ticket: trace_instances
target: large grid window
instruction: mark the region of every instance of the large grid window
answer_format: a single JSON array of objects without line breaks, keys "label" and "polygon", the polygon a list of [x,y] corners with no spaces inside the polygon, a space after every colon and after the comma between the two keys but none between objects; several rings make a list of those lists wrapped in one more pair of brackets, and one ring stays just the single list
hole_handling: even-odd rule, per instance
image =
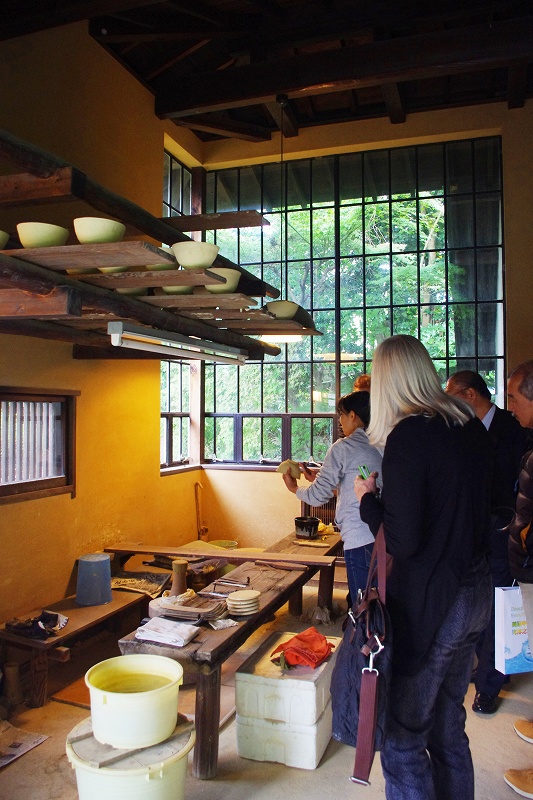
[{"label": "large grid window", "polygon": [[163,210],[163,217],[186,215],[191,214],[192,182],[192,175],[190,170],[169,153],[165,151],[164,156]]},{"label": "large grid window", "polygon": [[17,388],[0,387],[0,502],[29,499],[67,492],[73,493],[75,484],[75,397],[77,392],[58,392]]},{"label": "large grid window", "polygon": [[258,209],[270,220],[270,227],[215,231],[208,237],[219,245],[223,254],[280,290],[282,298],[292,299],[311,312],[321,336],[304,338],[302,342],[283,346],[281,355],[241,366],[206,365],[205,460],[253,463],[289,458],[321,460],[336,433],[335,398],[350,391],[357,374],[371,371],[372,352],[382,339],[394,333],[414,334],[428,348],[443,383],[452,371],[474,368],[484,376],[493,394],[501,403],[504,387],[504,322],[501,157],[499,136],[284,162],[282,177],[279,164],[257,165],[208,173],[206,212]]},{"label": "large grid window", "polygon": [[161,361],[161,378],[160,399],[161,411],[160,434],[160,455],[161,467],[169,467],[182,465],[189,462],[190,422],[190,367],[188,362],[179,362]]}]

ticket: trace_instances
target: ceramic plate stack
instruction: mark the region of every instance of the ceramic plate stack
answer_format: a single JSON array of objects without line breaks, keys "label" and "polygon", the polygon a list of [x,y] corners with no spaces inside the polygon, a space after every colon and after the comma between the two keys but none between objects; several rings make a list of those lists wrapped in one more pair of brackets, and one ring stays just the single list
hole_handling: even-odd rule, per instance
[{"label": "ceramic plate stack", "polygon": [[229,594],[226,600],[227,606],[231,615],[244,616],[255,614],[259,609],[259,605],[260,591],[248,589],[233,592]]}]

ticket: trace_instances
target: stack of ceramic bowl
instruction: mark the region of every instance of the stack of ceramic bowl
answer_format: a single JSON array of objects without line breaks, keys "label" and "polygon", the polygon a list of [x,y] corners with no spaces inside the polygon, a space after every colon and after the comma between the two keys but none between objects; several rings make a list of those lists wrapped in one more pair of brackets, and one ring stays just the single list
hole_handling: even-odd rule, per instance
[{"label": "stack of ceramic bowl", "polygon": [[240,590],[230,593],[226,599],[227,606],[230,614],[240,616],[246,616],[254,614],[259,610],[259,604],[260,592],[256,590],[247,589],[245,590]]}]

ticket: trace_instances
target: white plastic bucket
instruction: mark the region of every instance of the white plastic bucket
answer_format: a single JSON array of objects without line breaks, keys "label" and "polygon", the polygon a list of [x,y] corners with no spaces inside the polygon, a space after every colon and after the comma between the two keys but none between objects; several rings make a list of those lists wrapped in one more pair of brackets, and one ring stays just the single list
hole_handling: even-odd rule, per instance
[{"label": "white plastic bucket", "polygon": [[[194,730],[170,738],[166,741],[134,753],[127,757],[111,763],[114,753],[105,745],[100,744],[91,734],[91,722],[90,718],[78,724],[71,732],[67,738],[66,750],[69,761],[76,772],[76,776],[79,800],[153,800],[183,800],[185,793],[185,785],[187,766],[187,755],[195,743],[195,734]],[[98,762],[107,760],[107,765],[98,767]]]},{"label": "white plastic bucket", "polygon": [[148,747],[163,741],[171,735],[176,726],[179,687],[183,681],[183,668],[178,662],[163,656],[139,654],[115,657],[94,665],[85,675],[85,681],[89,689],[93,732],[98,742],[122,749]]}]

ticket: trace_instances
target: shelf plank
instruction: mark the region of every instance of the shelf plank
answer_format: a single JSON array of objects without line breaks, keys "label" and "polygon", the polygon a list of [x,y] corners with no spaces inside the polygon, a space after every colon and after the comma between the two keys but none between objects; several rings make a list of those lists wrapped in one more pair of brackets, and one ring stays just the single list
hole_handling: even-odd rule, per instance
[{"label": "shelf plank", "polygon": [[266,225],[270,225],[269,221],[256,210],[249,210],[245,211],[233,211],[205,214],[196,214],[161,218],[160,221],[164,222],[179,231],[183,232],[215,230],[246,227],[254,227]]},{"label": "shelf plank", "polygon": [[255,305],[257,301],[241,293],[215,294],[208,294],[172,295],[163,295],[140,297],[139,300],[148,304],[158,306],[162,308],[177,308],[182,310],[202,308],[206,309],[223,308],[233,308],[244,309],[250,305]]},{"label": "shelf plank", "polygon": [[4,255],[11,256],[54,271],[64,271],[68,269],[80,269],[104,267],[138,267],[156,263],[170,263],[178,265],[173,254],[148,242],[137,240],[112,243],[66,245],[55,247],[27,248],[0,251]]},{"label": "shelf plank", "polygon": [[78,279],[84,283],[111,289],[124,288],[159,288],[163,286],[200,286],[226,284],[226,279],[208,270],[177,270],[139,271],[129,271],[117,273],[111,273],[84,275],[80,275]]},{"label": "shelf plank", "polygon": [[315,328],[305,326],[293,319],[287,320],[278,319],[258,321],[259,320],[251,320],[231,321],[229,325],[224,320],[214,319],[211,321],[203,319],[204,322],[208,322],[219,328],[226,328],[234,332],[256,335],[271,334],[298,334],[315,336],[316,335],[320,336],[323,334]]}]

